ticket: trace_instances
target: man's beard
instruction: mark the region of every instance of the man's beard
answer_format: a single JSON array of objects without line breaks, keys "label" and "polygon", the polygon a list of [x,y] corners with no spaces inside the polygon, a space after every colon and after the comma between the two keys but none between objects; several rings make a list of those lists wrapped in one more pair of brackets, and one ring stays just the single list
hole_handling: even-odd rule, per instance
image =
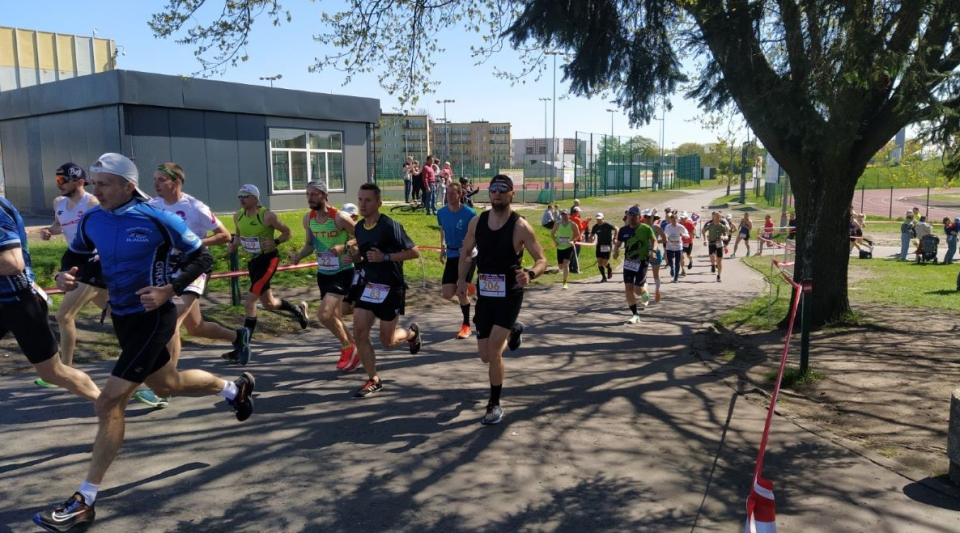
[{"label": "man's beard", "polygon": [[312,202],[308,202],[308,204],[311,209],[312,210],[316,211],[321,209],[324,203],[320,202],[315,202],[317,203]]},{"label": "man's beard", "polygon": [[505,200],[501,199],[499,204],[491,202],[491,205],[494,211],[501,213],[505,212],[510,206],[510,200],[508,199]]}]

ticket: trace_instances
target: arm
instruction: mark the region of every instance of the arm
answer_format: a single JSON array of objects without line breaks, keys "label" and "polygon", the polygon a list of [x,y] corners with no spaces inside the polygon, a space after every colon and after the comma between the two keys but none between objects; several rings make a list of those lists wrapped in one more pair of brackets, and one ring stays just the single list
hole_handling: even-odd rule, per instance
[{"label": "arm", "polygon": [[475,234],[477,222],[480,216],[475,216],[469,221],[468,229],[461,245],[458,268],[457,289],[457,293],[466,296],[467,287],[466,276],[470,268],[472,260],[471,256],[476,246],[476,238]]},{"label": "arm", "polygon": [[239,219],[237,213],[234,213],[233,218],[234,225],[235,231],[233,235],[233,238],[227,249],[228,253],[233,253],[239,248],[240,242]]},{"label": "arm", "polygon": [[[389,254],[391,262],[401,262],[419,258],[420,256],[419,248],[416,245],[412,247],[399,252]],[[373,263],[384,261],[384,253],[376,248],[372,248],[367,253],[366,259]]]},{"label": "arm", "polygon": [[291,229],[283,223],[276,214],[271,211],[267,210],[264,215],[264,223],[269,227],[273,228],[281,233],[281,234],[278,238],[274,239],[276,245],[278,246],[283,243],[289,241],[291,237]]},{"label": "arm", "polygon": [[330,249],[332,252],[338,255],[342,255],[347,253],[352,241],[355,245],[355,234],[356,222],[348,216],[338,211],[335,221],[335,225],[340,229],[346,231],[351,238],[343,245],[337,245]]},{"label": "arm", "polygon": [[229,243],[231,240],[231,236],[229,232],[223,224],[218,219],[217,223],[217,227],[210,236],[201,239],[201,243],[207,247]]},{"label": "arm", "polygon": [[546,260],[542,246],[536,239],[533,229],[526,220],[521,218],[518,222],[516,227],[520,234],[521,245],[529,252],[534,260],[534,264],[531,269],[519,270],[516,277],[517,284],[522,287],[528,285],[530,280],[543,274],[546,268]]},{"label": "arm", "polygon": [[[53,235],[57,235],[62,234],[62,228],[59,221],[55,215],[54,223],[50,226],[46,228],[41,229],[40,233],[41,239],[45,241],[49,240]],[[55,199],[53,210],[56,214],[56,201]]]},{"label": "arm", "polygon": [[446,252],[445,235],[442,225],[440,228],[440,262],[445,264],[446,260]]},{"label": "arm", "polygon": [[25,264],[21,247],[18,245],[6,249],[0,252],[0,275],[7,276],[14,276],[19,274],[25,269]]},{"label": "arm", "polygon": [[291,264],[296,265],[304,258],[311,254],[315,251],[315,247],[312,242],[311,234],[309,226],[309,219],[310,215],[309,212],[302,217],[302,224],[305,231],[305,243],[299,252],[295,253],[291,251],[288,254]]},{"label": "arm", "polygon": [[581,232],[578,224],[574,224],[573,227],[573,242],[575,242],[579,241],[581,236]]}]

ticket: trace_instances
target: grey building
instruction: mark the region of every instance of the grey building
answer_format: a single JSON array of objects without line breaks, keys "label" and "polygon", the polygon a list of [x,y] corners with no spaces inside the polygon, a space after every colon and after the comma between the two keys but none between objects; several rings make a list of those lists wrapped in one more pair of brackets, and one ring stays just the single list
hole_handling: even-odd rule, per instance
[{"label": "grey building", "polygon": [[25,213],[50,214],[53,199],[58,195],[53,171],[68,160],[87,167],[105,152],[121,152],[135,161],[141,173],[141,188],[151,193],[153,171],[160,162],[173,161],[184,167],[187,175],[184,190],[211,206],[217,213],[237,210],[236,192],[243,183],[252,183],[260,189],[262,203],[274,210],[305,208],[304,191],[307,182],[316,178],[327,182],[334,205],[356,200],[358,188],[370,175],[369,139],[373,124],[379,120],[379,100],[118,70],[29,87],[0,93],[0,141],[7,198]]}]

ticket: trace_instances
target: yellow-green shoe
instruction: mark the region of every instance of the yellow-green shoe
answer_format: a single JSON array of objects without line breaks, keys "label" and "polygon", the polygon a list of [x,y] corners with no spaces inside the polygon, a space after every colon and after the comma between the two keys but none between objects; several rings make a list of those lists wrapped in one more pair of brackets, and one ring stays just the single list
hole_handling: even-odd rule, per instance
[{"label": "yellow-green shoe", "polygon": [[58,385],[48,382],[47,382],[40,378],[38,378],[33,382],[38,386],[44,388],[56,388],[59,386]]}]

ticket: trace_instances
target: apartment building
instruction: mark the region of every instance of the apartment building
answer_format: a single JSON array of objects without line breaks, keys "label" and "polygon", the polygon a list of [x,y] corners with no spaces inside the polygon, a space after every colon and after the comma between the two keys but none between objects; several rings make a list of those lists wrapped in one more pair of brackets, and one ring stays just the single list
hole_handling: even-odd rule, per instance
[{"label": "apartment building", "polygon": [[562,161],[566,163],[574,164],[577,154],[589,160],[588,143],[585,139],[565,138],[528,138],[526,139],[514,139],[512,144],[513,158],[513,164],[519,168],[529,166],[544,161]]},{"label": "apartment building", "polygon": [[433,152],[434,122],[426,115],[381,114],[379,122],[374,129],[372,149],[375,153],[375,158],[378,163],[390,167],[401,166],[406,156],[409,155],[420,161],[425,160],[426,156]]}]

